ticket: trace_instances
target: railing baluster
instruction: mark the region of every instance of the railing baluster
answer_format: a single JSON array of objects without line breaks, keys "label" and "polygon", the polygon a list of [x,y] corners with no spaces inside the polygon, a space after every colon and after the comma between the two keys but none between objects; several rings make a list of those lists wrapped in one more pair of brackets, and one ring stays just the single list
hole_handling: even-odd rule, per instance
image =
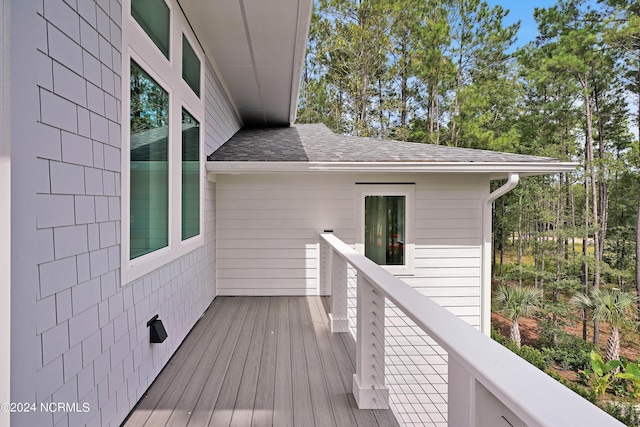
[{"label": "railing baluster", "polygon": [[385,305],[385,296],[376,291],[366,278],[362,274],[358,274],[357,281],[357,325],[356,348],[356,372],[353,377],[353,393],[359,409],[387,409],[389,405],[389,393],[385,383],[384,339]]}]

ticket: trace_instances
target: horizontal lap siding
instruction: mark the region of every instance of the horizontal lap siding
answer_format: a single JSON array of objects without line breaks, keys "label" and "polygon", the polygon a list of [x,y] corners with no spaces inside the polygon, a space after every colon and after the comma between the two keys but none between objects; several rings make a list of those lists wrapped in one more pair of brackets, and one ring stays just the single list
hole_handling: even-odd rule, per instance
[{"label": "horizontal lap siding", "polygon": [[476,177],[456,177],[452,179],[435,176],[425,176],[416,183],[415,239],[415,276],[402,279],[407,283],[474,326],[479,326],[480,316],[480,296],[482,220],[481,202],[488,189],[488,180]]},{"label": "horizontal lap siding", "polygon": [[217,176],[217,285],[219,295],[256,295],[316,293],[318,269],[317,234],[327,228],[349,244],[354,244],[358,222],[355,216],[355,182],[416,182],[415,217],[415,270],[413,276],[401,276],[404,281],[475,326],[479,325],[480,308],[481,202],[488,192],[488,180],[477,176],[399,175],[296,174],[292,175],[251,175]]},{"label": "horizontal lap siding", "polygon": [[329,228],[346,241],[354,242],[354,224],[353,189],[350,184],[334,177],[321,179],[311,175],[301,176],[284,175],[280,176],[220,176],[217,180],[217,285],[218,295],[301,295],[317,293],[318,260],[318,233]]}]

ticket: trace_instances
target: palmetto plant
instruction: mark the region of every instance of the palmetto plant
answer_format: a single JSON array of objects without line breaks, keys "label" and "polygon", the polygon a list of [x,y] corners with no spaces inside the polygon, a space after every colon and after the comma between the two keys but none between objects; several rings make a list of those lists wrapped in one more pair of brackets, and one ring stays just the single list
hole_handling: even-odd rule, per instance
[{"label": "palmetto plant", "polygon": [[504,285],[497,288],[496,301],[500,308],[502,313],[511,320],[510,339],[514,341],[517,347],[521,348],[521,339],[519,325],[519,319],[523,316],[529,316],[533,314],[537,311],[542,295],[542,291],[538,288],[515,286],[517,287],[505,286]]},{"label": "palmetto plant", "polygon": [[592,311],[592,315],[595,320],[599,322],[605,322],[610,324],[612,331],[607,343],[606,361],[619,360],[620,356],[620,345],[619,328],[630,321],[637,298],[631,294],[617,290],[599,289],[594,289],[590,295],[582,294],[575,295],[571,300],[572,304],[581,309],[587,309]]}]

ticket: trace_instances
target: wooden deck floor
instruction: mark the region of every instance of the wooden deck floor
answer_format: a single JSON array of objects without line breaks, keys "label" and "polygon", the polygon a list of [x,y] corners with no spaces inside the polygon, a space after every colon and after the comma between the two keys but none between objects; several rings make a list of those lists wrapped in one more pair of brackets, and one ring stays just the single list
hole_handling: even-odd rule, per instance
[{"label": "wooden deck floor", "polygon": [[390,410],[358,410],[350,390],[354,368],[355,347],[351,337],[346,334],[331,334],[322,299],[318,297],[218,297],[197,324],[125,422],[125,426],[293,426],[343,427],[354,426],[398,426],[397,422]]}]

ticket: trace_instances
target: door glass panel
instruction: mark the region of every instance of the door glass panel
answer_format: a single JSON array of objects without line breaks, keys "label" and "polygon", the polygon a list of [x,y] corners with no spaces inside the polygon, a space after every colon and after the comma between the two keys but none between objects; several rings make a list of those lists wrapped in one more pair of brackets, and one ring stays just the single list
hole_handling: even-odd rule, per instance
[{"label": "door glass panel", "polygon": [[405,196],[365,196],[365,256],[380,265],[404,265],[405,255]]}]

